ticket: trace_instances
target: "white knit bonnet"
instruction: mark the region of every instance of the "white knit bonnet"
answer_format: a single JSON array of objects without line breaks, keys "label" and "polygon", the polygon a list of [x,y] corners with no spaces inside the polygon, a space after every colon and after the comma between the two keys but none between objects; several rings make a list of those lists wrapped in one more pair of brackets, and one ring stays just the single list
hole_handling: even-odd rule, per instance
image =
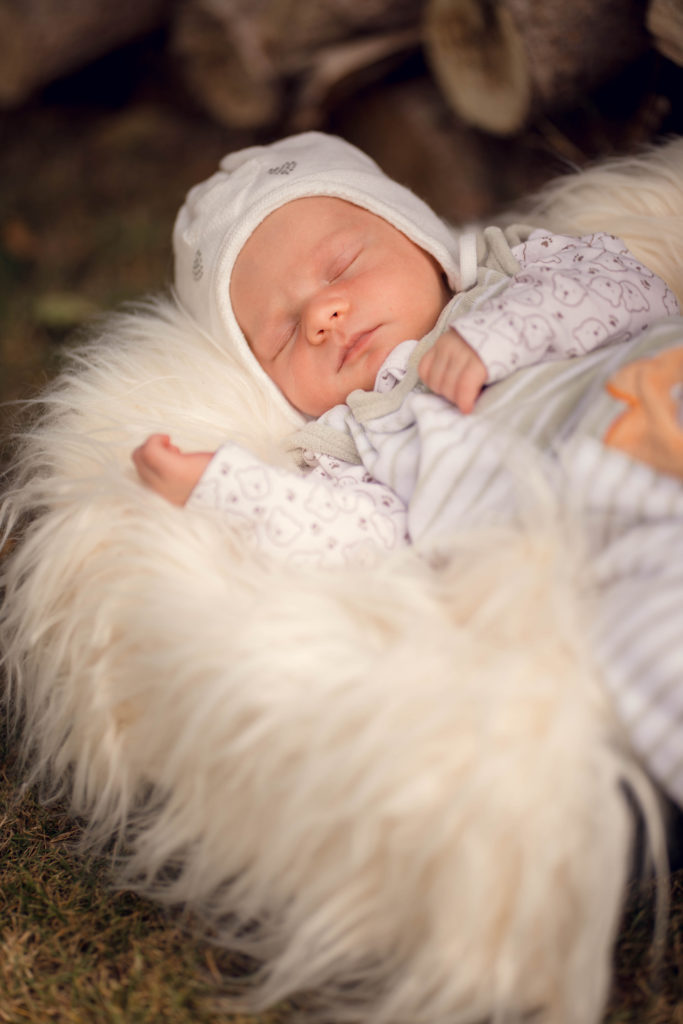
[{"label": "white knit bonnet", "polygon": [[388,177],[372,159],[344,140],[318,132],[307,132],[264,146],[252,146],[225,156],[215,174],[190,190],[176,220],[173,233],[176,295],[182,306],[217,343],[238,354],[263,383],[291,410],[291,406],[257,362],[236,320],[230,300],[230,278],[236,258],[253,231],[271,212],[292,200],[313,195],[342,198],[385,219],[433,257],[442,268],[453,291],[460,290],[457,235],[413,192]]}]

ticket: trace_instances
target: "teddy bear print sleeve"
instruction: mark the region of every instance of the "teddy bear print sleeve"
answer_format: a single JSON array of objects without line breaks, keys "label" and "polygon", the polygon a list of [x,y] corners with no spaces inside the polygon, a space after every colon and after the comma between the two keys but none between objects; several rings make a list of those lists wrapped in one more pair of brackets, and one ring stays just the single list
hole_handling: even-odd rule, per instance
[{"label": "teddy bear print sleeve", "polygon": [[271,465],[234,442],[228,442],[219,448],[190,496],[188,507],[215,510],[234,526],[245,541],[266,556],[294,565],[331,568],[346,565],[373,564],[379,557],[407,543],[407,519],[404,505],[389,488],[371,479],[363,467],[324,457],[316,468],[303,475],[289,469]]},{"label": "teddy bear print sleeve", "polygon": [[630,340],[656,320],[678,312],[678,303],[666,283],[632,255],[620,239],[600,232],[579,239],[535,230],[526,241],[513,250],[521,268],[506,287],[492,295],[484,295],[470,312],[454,318],[451,324],[481,357],[487,368],[489,384],[502,379],[517,369],[546,359],[578,356],[597,348]]}]

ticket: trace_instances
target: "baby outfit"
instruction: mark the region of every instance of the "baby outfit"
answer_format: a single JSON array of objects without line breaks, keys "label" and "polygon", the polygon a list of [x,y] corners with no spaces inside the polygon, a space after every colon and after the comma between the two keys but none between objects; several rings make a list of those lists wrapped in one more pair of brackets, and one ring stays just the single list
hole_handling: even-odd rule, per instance
[{"label": "baby outfit", "polygon": [[[352,392],[347,401],[298,431],[293,440],[307,473],[304,477],[267,465],[231,441],[219,449],[190,498],[191,505],[210,505],[239,518],[246,536],[267,554],[298,564],[336,565],[370,560],[402,544],[436,539],[438,535],[486,518],[496,521],[502,507],[509,511],[523,439],[546,452],[567,439],[578,426],[598,417],[591,431],[601,438],[621,406],[604,391],[604,384],[623,361],[637,357],[625,345],[653,322],[677,311],[677,302],[665,283],[631,256],[620,241],[604,234],[579,239],[534,232],[527,241],[510,249],[495,228],[496,267],[518,268],[512,276],[482,264],[477,285],[453,297],[432,332],[419,343],[409,339],[391,353],[380,372],[373,392]],[[440,334],[453,325],[485,362],[490,382],[470,415],[462,415],[450,402],[429,393],[416,376],[418,361]]]},{"label": "baby outfit", "polygon": [[[414,195],[387,177],[369,159],[343,141],[308,132],[270,147],[254,147],[225,159],[218,174],[191,192],[175,226],[176,282],[179,299],[216,342],[237,351],[277,401],[291,409],[251,353],[229,303],[229,278],[241,247],[262,219],[285,202],[308,195],[336,195],[384,217],[438,261],[455,295],[426,339],[407,339],[386,358],[372,392],[357,391],[316,421],[304,423],[292,438],[302,474],[272,467],[231,441],[220,447],[190,498],[189,505],[226,511],[263,556],[330,568],[373,561],[409,542],[431,557],[456,530],[482,523],[510,523],[525,515],[534,474],[539,472],[582,531],[589,569],[586,590],[596,598],[587,640],[634,746],[665,790],[683,806],[683,647],[678,639],[683,590],[683,551],[683,485],[607,443],[631,399],[608,385],[636,360],[683,347],[683,318],[667,285],[631,255],[619,240],[601,233],[578,239],[519,228],[460,234],[447,227]],[[479,355],[488,370],[488,381],[471,414],[465,415],[421,384],[416,368],[430,345],[451,325]]]}]

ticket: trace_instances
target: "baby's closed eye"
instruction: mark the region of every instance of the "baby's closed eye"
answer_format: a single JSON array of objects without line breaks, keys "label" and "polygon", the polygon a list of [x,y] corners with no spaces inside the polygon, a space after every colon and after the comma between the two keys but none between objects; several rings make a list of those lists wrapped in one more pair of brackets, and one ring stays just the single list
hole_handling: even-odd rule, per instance
[{"label": "baby's closed eye", "polygon": [[361,249],[356,245],[351,247],[346,247],[334,260],[329,269],[327,276],[328,283],[332,283],[348,270],[356,260],[360,254]]}]

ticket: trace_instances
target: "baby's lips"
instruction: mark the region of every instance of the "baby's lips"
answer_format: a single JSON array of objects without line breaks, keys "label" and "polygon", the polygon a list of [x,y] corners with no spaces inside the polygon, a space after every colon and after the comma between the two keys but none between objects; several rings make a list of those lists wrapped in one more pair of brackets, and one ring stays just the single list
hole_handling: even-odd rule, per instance
[{"label": "baby's lips", "polygon": [[356,332],[352,335],[348,336],[344,341],[338,368],[340,369],[351,355],[352,356],[357,347],[368,339],[375,331],[377,327],[373,327]]}]

